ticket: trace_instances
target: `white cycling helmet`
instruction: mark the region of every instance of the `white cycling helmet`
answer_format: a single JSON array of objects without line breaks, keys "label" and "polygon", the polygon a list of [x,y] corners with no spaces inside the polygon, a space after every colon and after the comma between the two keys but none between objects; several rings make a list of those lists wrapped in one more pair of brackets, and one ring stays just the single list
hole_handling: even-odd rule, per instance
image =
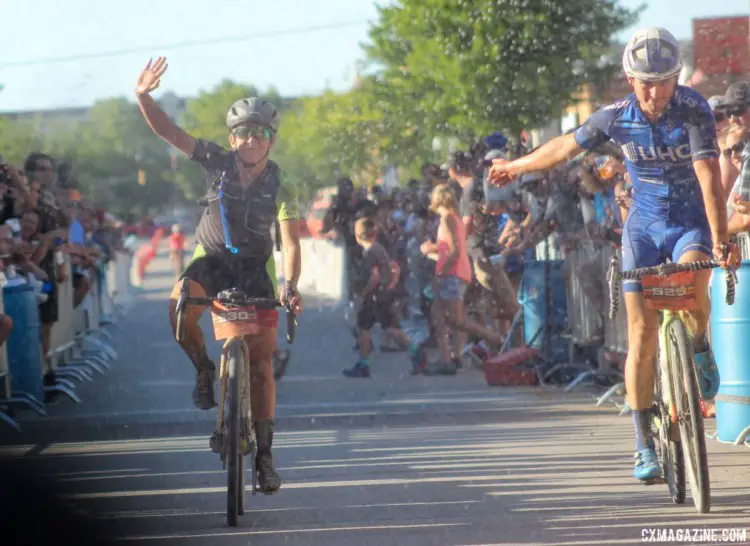
[{"label": "white cycling helmet", "polygon": [[628,76],[643,81],[661,81],[677,75],[681,72],[683,65],[682,53],[680,45],[676,38],[666,29],[655,27],[636,31],[628,43],[623,54],[623,69]]}]

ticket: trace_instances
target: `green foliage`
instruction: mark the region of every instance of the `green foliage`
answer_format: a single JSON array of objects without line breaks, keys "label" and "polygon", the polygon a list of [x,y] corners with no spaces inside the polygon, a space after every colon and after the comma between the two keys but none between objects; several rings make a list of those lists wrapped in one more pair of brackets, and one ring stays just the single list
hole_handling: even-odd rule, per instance
[{"label": "green foliage", "polygon": [[379,9],[380,19],[370,30],[370,42],[366,47],[368,59],[387,88],[390,103],[409,108],[403,112],[423,123],[424,130],[439,134],[452,134],[465,138],[503,129],[517,135],[523,129],[543,125],[560,114],[571,101],[571,96],[586,83],[599,79],[609,68],[600,66],[601,55],[606,52],[612,36],[635,21],[636,14],[620,7],[610,0],[403,0]]},{"label": "green foliage", "polygon": [[[600,63],[614,35],[634,22],[640,9],[632,13],[610,0],[400,0],[378,8],[379,18],[369,31],[369,42],[364,47],[367,73],[347,92],[326,91],[317,96],[284,100],[274,88],[263,92],[254,86],[226,80],[188,100],[182,119],[175,120],[194,136],[227,145],[226,111],[233,102],[247,96],[264,96],[281,110],[281,127],[271,156],[299,186],[302,199],[309,199],[318,188],[333,185],[339,176],[350,175],[359,184],[373,183],[390,165],[397,165],[403,177],[417,176],[423,162],[444,160],[444,150],[437,155],[432,149],[433,138],[455,137],[466,146],[474,139],[500,129],[513,136],[558,118],[584,84],[602,85],[617,68]],[[33,122],[11,122],[0,118],[0,153],[18,163],[32,150],[43,150],[72,163],[85,192],[95,201],[120,214],[136,215],[167,203],[177,195],[192,201],[205,192],[205,175],[201,168],[179,155],[176,171],[170,170],[170,147],[153,135],[134,104],[122,98],[97,102],[84,122],[76,126],[42,127]],[[146,169],[147,185],[137,185],[137,170]]]}]

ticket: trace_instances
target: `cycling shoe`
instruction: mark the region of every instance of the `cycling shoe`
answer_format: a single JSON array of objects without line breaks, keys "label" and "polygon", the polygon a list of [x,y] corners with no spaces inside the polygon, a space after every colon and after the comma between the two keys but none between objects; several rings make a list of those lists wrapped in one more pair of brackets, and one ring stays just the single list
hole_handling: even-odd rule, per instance
[{"label": "cycling shoe", "polygon": [[661,477],[662,473],[662,469],[654,448],[647,447],[636,452],[634,457],[635,461],[633,472],[633,476],[639,480],[648,480]]},{"label": "cycling shoe", "polygon": [[710,349],[704,352],[695,354],[695,360],[699,375],[700,385],[704,400],[710,400],[714,398],[718,392],[720,384],[720,377],[718,368],[715,362],[714,355]]}]

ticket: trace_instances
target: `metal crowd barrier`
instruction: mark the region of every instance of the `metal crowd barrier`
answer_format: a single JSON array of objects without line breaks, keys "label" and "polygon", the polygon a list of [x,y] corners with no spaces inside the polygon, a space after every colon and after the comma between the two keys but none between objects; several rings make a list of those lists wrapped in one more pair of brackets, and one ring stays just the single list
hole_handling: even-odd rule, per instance
[{"label": "metal crowd barrier", "polygon": [[[570,327],[570,334],[572,343],[578,346],[596,345],[601,343],[603,335],[603,316],[600,300],[598,306],[591,293],[592,288],[585,282],[585,277],[592,273],[599,276],[600,262],[597,258],[598,250],[591,243],[580,247],[569,253],[565,263],[566,283],[566,290],[568,305],[568,315]],[[582,268],[591,269],[583,272]]]},{"label": "metal crowd barrier", "polygon": [[[84,273],[90,283],[88,294],[78,307],[74,309],[74,290],[72,273],[69,256],[65,257],[65,280],[58,284],[58,321],[53,325],[50,342],[50,349],[47,354],[56,377],[56,385],[44,386],[44,392],[59,392],[78,403],[83,402],[74,389],[81,383],[93,381],[95,373],[103,375],[117,358],[117,352],[107,343],[113,337],[102,327],[117,324],[118,316],[127,312],[134,301],[130,293],[130,277],[131,259],[129,253],[117,251],[105,268],[95,268]],[[0,392],[0,419],[19,431],[19,424],[7,413],[12,413],[12,403],[27,401],[13,398],[5,344],[0,350],[0,378],[4,387]],[[46,414],[43,408],[31,407],[42,415]]]},{"label": "metal crowd barrier", "polygon": [[[600,354],[604,341],[605,298],[604,294],[607,290],[604,281],[607,269],[603,267],[601,255],[602,250],[589,241],[567,254],[565,268],[566,291],[568,306],[568,314],[570,337],[570,360],[575,360],[579,349],[596,349]],[[605,359],[599,357],[596,363],[590,364],[589,368],[577,375],[565,388],[565,392],[569,392],[585,381],[600,378],[623,378],[622,373],[616,368],[611,367]]]},{"label": "metal crowd barrier", "polygon": [[627,324],[624,306],[621,306],[613,321],[609,317],[609,289],[605,280],[613,253],[620,252],[609,245],[597,248],[592,243],[584,244],[566,254],[565,275],[569,328],[570,348],[570,361],[576,360],[579,349],[597,350],[596,363],[592,363],[572,380],[565,388],[565,392],[570,392],[584,382],[599,379],[615,379],[617,382],[603,393],[594,396],[598,407],[609,401],[614,403],[623,414],[630,410],[624,399],[624,375],[617,364],[623,360],[627,350]]},{"label": "metal crowd barrier", "polygon": [[[16,430],[20,432],[20,427],[16,420],[11,417],[8,413],[10,410],[10,404],[8,401],[12,400],[11,387],[11,377],[8,362],[7,343],[4,343],[0,350],[0,381],[2,381],[2,399],[0,399],[0,421],[4,422]],[[2,287],[0,287],[0,314],[4,314],[4,308]]]}]

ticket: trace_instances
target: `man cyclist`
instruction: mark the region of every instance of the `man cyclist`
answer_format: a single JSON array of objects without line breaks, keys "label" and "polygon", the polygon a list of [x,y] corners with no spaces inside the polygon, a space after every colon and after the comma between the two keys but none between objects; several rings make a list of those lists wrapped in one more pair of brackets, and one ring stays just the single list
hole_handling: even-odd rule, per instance
[{"label": "man cyclist", "polygon": [[[726,209],[723,203],[714,120],[708,103],[697,91],[676,84],[683,63],[678,41],[664,28],[651,28],[637,31],[626,46],[623,57],[623,68],[634,93],[624,99],[598,111],[573,133],[553,139],[528,156],[510,162],[496,161],[491,170],[491,179],[501,185],[524,173],[550,168],[610,139],[622,147],[633,186],[632,206],[624,228],[622,247],[622,270],[658,265],[669,258],[675,263],[716,258],[725,267],[736,262],[736,251],[728,245]],[[658,343],[657,312],[646,308],[640,283],[629,281],[624,283],[624,297],[627,309],[629,341],[626,369],[626,388],[634,419],[636,438],[634,477],[643,481],[659,477],[661,472],[651,436],[649,414],[652,401],[655,357]],[[697,309],[686,314],[686,323],[694,335],[694,345],[704,398],[712,399],[718,391],[719,375],[705,334],[710,308],[707,289],[710,271],[700,271],[696,277]]]},{"label": "man cyclist", "polygon": [[[195,138],[174,124],[149,94],[157,88],[167,68],[166,59],[161,56],[155,63],[149,62],[139,76],[136,88],[138,102],[145,119],[156,134],[206,169],[211,185],[205,199],[207,204],[196,231],[196,252],[172,291],[169,311],[173,330],[175,326],[175,306],[183,283],[189,283],[190,294],[197,297],[214,296],[225,289],[238,288],[253,297],[276,297],[276,288],[271,229],[277,221],[285,253],[285,286],[278,296],[282,303],[289,302],[298,313],[301,308],[301,299],[296,289],[300,273],[299,212],[296,189],[287,182],[282,171],[268,156],[278,133],[279,117],[276,107],[261,98],[240,99],[230,107],[226,117],[231,152],[215,143]],[[280,488],[281,481],[275,470],[271,453],[275,407],[275,384],[273,372],[273,357],[276,346],[278,312],[258,310],[260,333],[247,339],[251,357],[252,411],[258,446],[256,465],[260,490],[271,494]],[[215,406],[214,394],[215,366],[207,355],[203,334],[198,322],[206,307],[192,306],[184,311],[185,337],[180,345],[196,367],[196,380],[192,399],[198,408],[206,410]],[[232,244],[238,248],[237,255],[227,251],[220,211],[218,185],[223,180],[224,186],[224,203]]]}]

